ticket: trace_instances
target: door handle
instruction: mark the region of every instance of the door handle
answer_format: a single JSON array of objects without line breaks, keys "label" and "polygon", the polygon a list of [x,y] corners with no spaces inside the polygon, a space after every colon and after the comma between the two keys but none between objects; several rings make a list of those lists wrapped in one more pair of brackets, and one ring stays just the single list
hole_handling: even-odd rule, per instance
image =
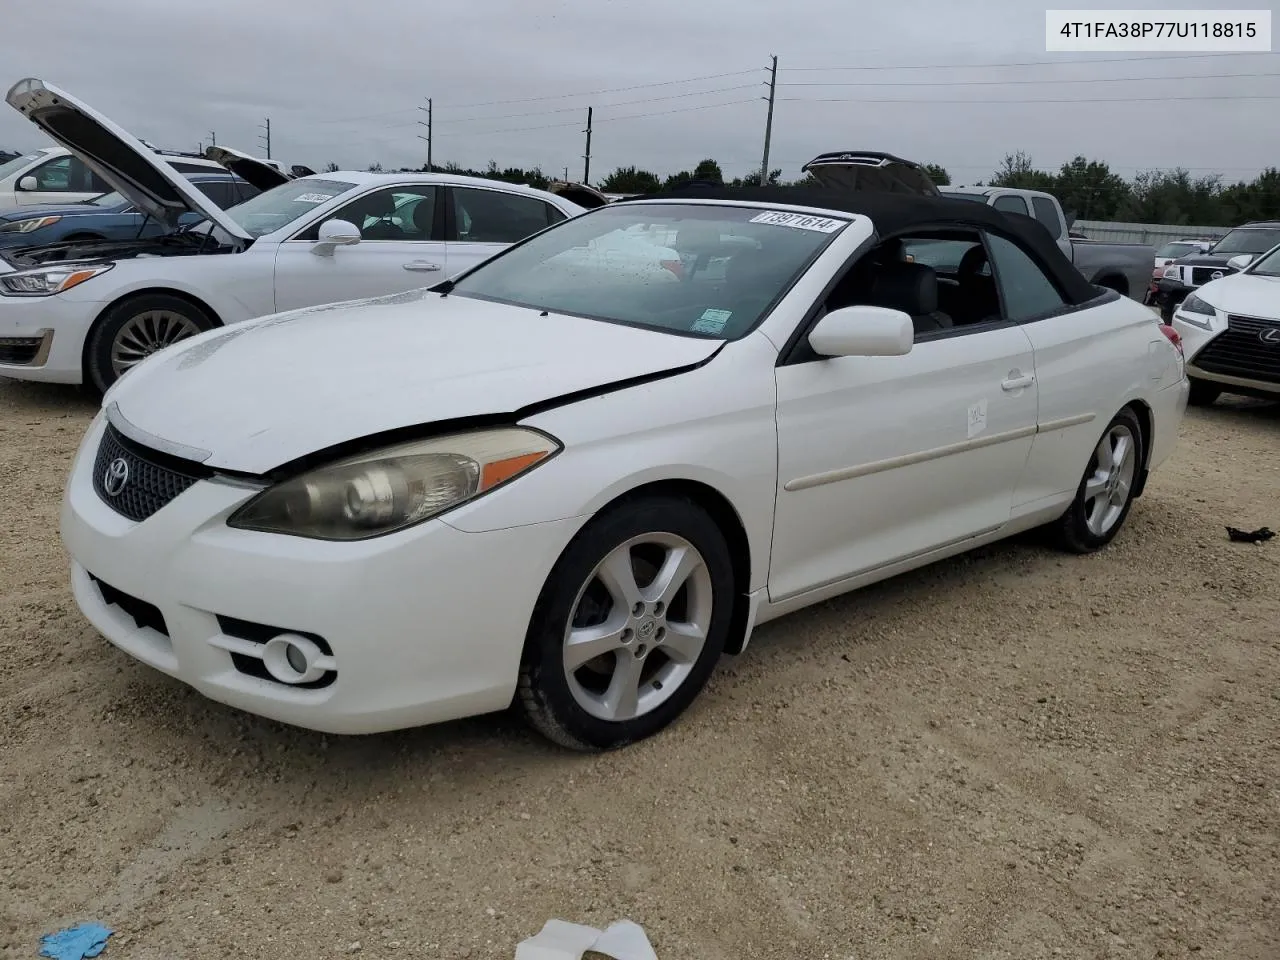
[{"label": "door handle", "polygon": [[433,272],[441,270],[441,265],[420,260],[415,261],[411,261],[402,265],[404,270],[422,272]]},{"label": "door handle", "polygon": [[1008,391],[1015,391],[1032,385],[1035,381],[1035,375],[1024,375],[1003,380],[1001,385],[1003,390]]}]

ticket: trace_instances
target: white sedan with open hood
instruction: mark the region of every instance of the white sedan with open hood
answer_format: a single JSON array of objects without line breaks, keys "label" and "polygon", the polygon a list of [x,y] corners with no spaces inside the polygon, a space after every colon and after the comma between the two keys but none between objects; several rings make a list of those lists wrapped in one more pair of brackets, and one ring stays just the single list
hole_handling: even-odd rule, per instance
[{"label": "white sedan with open hood", "polygon": [[[188,182],[166,159],[71,95],[31,78],[10,89],[7,101],[143,212],[173,230],[159,237],[117,242],[83,241],[4,251],[0,256],[0,377],[68,383],[88,382],[102,391],[144,357],[199,332],[279,311],[412,289],[460,272],[522,238],[584,210],[568,199],[519,185],[440,174],[380,174],[345,172],[291,178],[273,165],[226,148],[212,147],[207,154],[265,192],[224,211]],[[179,218],[194,212],[208,219],[178,230]]]},{"label": "white sedan with open hood", "polygon": [[[926,197],[772,189],[712,191],[609,204],[554,226],[460,276],[427,290],[281,314],[206,333],[149,358],[108,392],[73,464],[61,520],[76,601],[89,620],[120,649],[223,703],[304,727],[342,733],[381,731],[499,710],[515,701],[543,733],[572,748],[611,748],[655,733],[689,706],[724,652],[741,652],[756,624],[879,579],[1044,524],[1071,551],[1097,550],[1115,537],[1150,473],[1173,449],[1188,390],[1176,338],[1139,304],[1084,282],[1039,224],[975,204]],[[681,258],[680,270],[651,273],[644,237]],[[958,244],[947,274],[915,260],[941,243]]]}]

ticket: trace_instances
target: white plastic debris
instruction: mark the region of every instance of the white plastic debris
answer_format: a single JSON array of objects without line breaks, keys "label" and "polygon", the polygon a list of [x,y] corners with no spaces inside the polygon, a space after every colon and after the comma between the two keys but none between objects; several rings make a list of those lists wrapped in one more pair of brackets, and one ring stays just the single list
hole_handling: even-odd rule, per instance
[{"label": "white plastic debris", "polygon": [[618,960],[658,960],[642,927],[632,921],[624,920],[613,923],[604,931],[588,926],[553,919],[548,921],[537,935],[519,943],[516,948],[515,960],[580,960],[585,952],[590,951]]}]

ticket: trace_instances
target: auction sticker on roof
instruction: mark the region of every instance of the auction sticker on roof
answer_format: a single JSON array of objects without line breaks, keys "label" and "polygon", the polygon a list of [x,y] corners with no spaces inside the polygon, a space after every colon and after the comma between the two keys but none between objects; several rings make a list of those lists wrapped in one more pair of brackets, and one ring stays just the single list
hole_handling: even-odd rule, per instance
[{"label": "auction sticker on roof", "polygon": [[847,225],[848,221],[802,214],[779,211],[769,211],[753,216],[749,222],[770,224],[814,231],[824,233],[834,233],[842,227]]},{"label": "auction sticker on roof", "polygon": [[322,194],[318,193],[306,193],[294,198],[294,202],[304,202],[314,204],[322,203],[330,199],[332,199],[333,195]]}]

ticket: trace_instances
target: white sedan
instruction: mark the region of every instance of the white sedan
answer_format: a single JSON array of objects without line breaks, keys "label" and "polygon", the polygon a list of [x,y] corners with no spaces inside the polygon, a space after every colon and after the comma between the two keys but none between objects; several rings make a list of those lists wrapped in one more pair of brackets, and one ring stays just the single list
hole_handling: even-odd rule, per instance
[{"label": "white sedan", "polygon": [[69,94],[33,79],[16,83],[6,100],[150,217],[174,229],[183,215],[197,212],[207,220],[166,235],[133,241],[72,243],[5,251],[0,257],[0,377],[65,383],[87,382],[102,391],[146,356],[201,331],[289,309],[413,289],[465,270],[524,237],[584,210],[569,200],[544,191],[488,180],[439,174],[338,172],[293,179],[265,163],[219,147],[207,153],[265,192],[240,205],[222,211],[178,173],[169,161]]},{"label": "white sedan", "polygon": [[[656,733],[691,704],[723,653],[742,652],[755,625],[879,579],[1042,525],[1071,551],[1094,551],[1114,539],[1148,475],[1173,449],[1188,390],[1176,337],[1139,304],[1086,283],[1035,223],[967,202],[886,195],[808,194],[775,189],[613,203],[564,222],[429,290],[282,314],[203,334],[148,359],[108,392],[73,464],[61,521],[79,609],[118,648],[220,702],[303,727],[346,734],[390,730],[499,710],[516,701],[541,732],[574,749],[607,749]],[[964,245],[953,277],[908,259],[911,245],[938,238]],[[637,233],[659,238],[691,266],[661,282],[648,270],[654,248],[622,240]],[[640,268],[618,263],[631,248]]]},{"label": "white sedan", "polygon": [[1223,392],[1272,399],[1280,399],[1280,245],[1251,261],[1247,254],[1232,259],[1227,265],[1236,271],[1204,285],[1185,298],[1174,311],[1172,324],[1184,342],[1191,388],[1189,401],[1198,405],[1212,405]]}]

